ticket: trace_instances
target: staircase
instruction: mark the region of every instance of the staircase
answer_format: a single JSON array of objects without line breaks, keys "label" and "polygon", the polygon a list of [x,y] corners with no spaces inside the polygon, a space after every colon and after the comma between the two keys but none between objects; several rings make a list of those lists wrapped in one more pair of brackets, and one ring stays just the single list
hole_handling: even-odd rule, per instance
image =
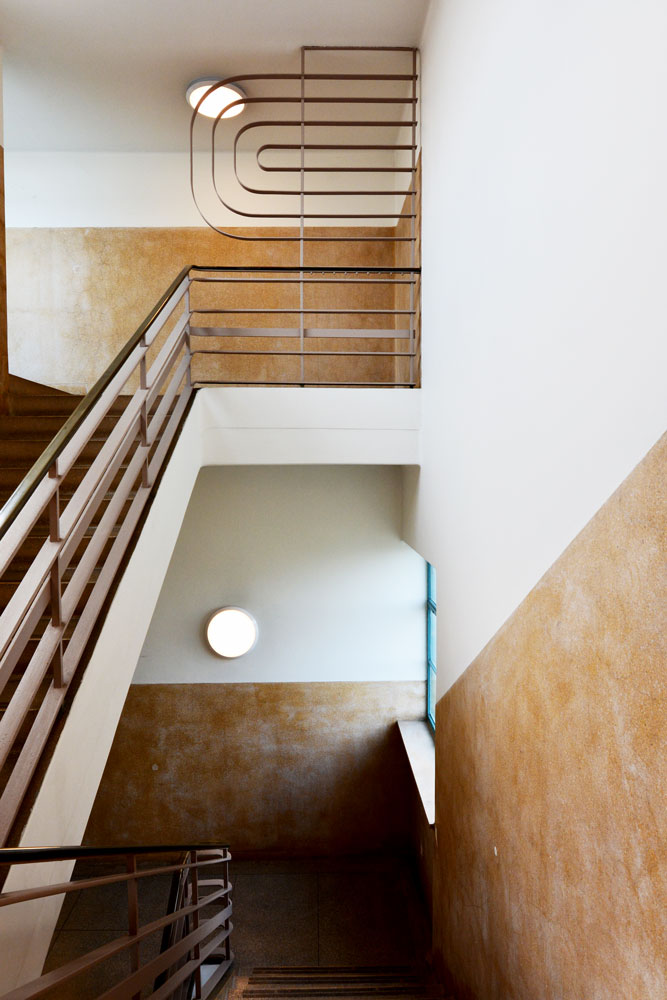
[{"label": "staircase", "polygon": [[[33,729],[43,706],[57,695],[57,664],[45,671],[36,652],[51,625],[51,609],[46,607],[30,629],[29,636],[15,664],[3,657],[0,662],[0,795],[11,785],[13,773],[27,769],[22,753],[35,757],[30,745]],[[11,376],[8,412],[0,415],[0,507],[6,503],[32,467],[80,403],[83,398]],[[58,590],[63,595],[88,551],[87,566],[81,568],[86,580],[63,633],[59,663],[65,653],[137,492],[137,485],[128,493],[96,556],[88,547],[114,495],[114,491],[128,467],[132,454],[131,450],[120,464],[89,524],[74,547],[73,556],[60,575]],[[116,398],[80,453],[58,490],[60,515],[66,514],[68,504],[132,398],[126,395]],[[0,580],[0,616],[4,612],[49,537],[49,506],[41,512]],[[36,687],[29,677],[40,669],[44,675]],[[149,420],[162,400],[159,396],[148,409]],[[41,763],[42,771],[48,761],[48,751]],[[137,430],[133,441],[138,445],[140,435]],[[167,409],[167,418],[173,410],[173,405]],[[30,806],[29,795],[23,811]]]},{"label": "staircase", "polygon": [[426,971],[407,966],[331,967],[267,967],[255,968],[246,976],[238,974],[234,982],[228,987],[227,1000],[317,1000],[396,1000],[445,1000],[442,989]]}]

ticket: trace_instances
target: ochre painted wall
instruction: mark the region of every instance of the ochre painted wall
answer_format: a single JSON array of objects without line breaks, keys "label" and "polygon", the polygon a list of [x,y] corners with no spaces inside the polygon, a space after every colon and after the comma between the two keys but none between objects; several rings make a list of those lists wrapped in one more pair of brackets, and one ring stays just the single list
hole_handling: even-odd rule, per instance
[{"label": "ochre painted wall", "polygon": [[665,435],[589,523],[462,676],[437,704],[435,947],[457,1000],[613,1000],[662,1000],[667,994],[666,932],[667,896],[667,763],[665,740],[667,709],[664,605],[667,523],[665,479],[667,439]]},{"label": "ochre painted wall", "polygon": [[422,718],[425,693],[424,682],[211,684],[161,684],[131,686],[84,840],[89,844],[226,841],[237,854],[314,854],[408,847],[410,776],[395,720]]},{"label": "ochre painted wall", "polygon": [[[298,266],[298,244],[293,242],[250,242],[226,238],[206,228],[166,229],[37,229],[7,229],[9,355],[12,373],[78,392],[90,388],[181,269],[191,263],[233,266]],[[365,242],[308,243],[305,252],[305,264],[348,265],[362,268],[394,265],[395,243],[369,241]],[[200,285],[193,294],[193,304],[289,308],[299,304],[298,285],[280,289],[267,284],[248,292],[248,286],[210,290],[206,299]],[[239,358],[227,363],[227,379],[299,379],[298,362],[284,359],[279,362]],[[332,359],[325,370],[331,381],[393,380],[394,358],[387,357],[356,362],[353,377],[346,359]],[[194,318],[202,326],[299,326],[294,314]],[[346,294],[345,306],[394,309],[394,289],[377,287]],[[359,317],[311,316],[309,326],[394,327],[394,317]],[[306,291],[305,308],[341,307],[339,288],[321,291],[312,285]],[[206,378],[219,371],[220,359],[195,360],[195,378]],[[308,345],[311,350],[350,350],[350,341],[313,339]],[[327,235],[393,235],[394,229],[328,229]],[[266,349],[267,340],[244,339],[228,346],[251,350]],[[367,341],[369,351],[392,351],[394,338]],[[267,229],[236,231],[272,236],[299,231]],[[294,350],[294,341],[273,341],[275,348]],[[307,362],[306,375],[315,373],[314,362]],[[323,231],[310,229],[311,236]]]}]

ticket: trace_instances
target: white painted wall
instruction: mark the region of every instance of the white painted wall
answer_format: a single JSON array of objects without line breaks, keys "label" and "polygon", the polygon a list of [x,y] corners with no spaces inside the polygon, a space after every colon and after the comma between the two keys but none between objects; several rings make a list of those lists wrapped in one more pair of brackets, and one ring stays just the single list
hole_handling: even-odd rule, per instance
[{"label": "white painted wall", "polygon": [[[121,227],[188,227],[205,225],[193,202],[190,187],[189,153],[36,152],[6,151],[6,226],[15,228]],[[234,175],[231,154],[217,156],[216,176],[222,198],[240,211],[260,213],[270,211],[299,214],[299,196],[262,197],[242,190]],[[210,193],[210,153],[197,153],[195,159],[198,197],[205,212],[219,226],[236,227],[270,225],[298,225],[298,219],[249,218],[224,210]],[[399,212],[402,199],[389,195],[348,198],[309,197],[307,212]],[[379,190],[406,187],[405,175],[345,174],[316,174],[318,190],[372,187]],[[298,174],[262,173],[250,153],[239,156],[239,172],[243,182],[252,187],[274,189],[298,185]],[[376,224],[375,220],[323,220],[318,225]],[[344,153],[327,153],[327,165],[337,161],[345,165]],[[377,221],[378,225],[395,225],[395,217]]]},{"label": "white painted wall", "polygon": [[[399,468],[364,466],[247,466],[203,469],[197,481],[133,680],[137,683],[182,683],[424,680],[425,563],[401,538],[401,477]],[[238,660],[224,660],[212,653],[205,642],[204,629],[211,612],[226,604],[248,608],[259,624],[259,639],[254,649]]]},{"label": "white painted wall", "polygon": [[421,390],[363,388],[359,389],[304,387],[213,387],[198,391],[197,404],[201,411],[202,465],[324,464],[417,465],[420,456]]},{"label": "white painted wall", "polygon": [[667,5],[661,0],[565,0],[434,0],[423,37],[423,461],[420,478],[408,477],[406,538],[437,566],[439,594],[439,694],[448,688],[577,533],[658,438],[665,427],[667,272]]}]

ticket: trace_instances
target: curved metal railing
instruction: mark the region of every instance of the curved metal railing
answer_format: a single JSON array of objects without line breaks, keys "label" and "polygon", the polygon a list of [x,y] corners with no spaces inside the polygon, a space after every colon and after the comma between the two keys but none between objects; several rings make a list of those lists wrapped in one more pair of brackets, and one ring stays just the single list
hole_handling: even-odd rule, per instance
[{"label": "curved metal railing", "polygon": [[[322,244],[371,242],[375,244],[408,245],[410,267],[417,267],[417,172],[419,85],[418,50],[402,47],[358,47],[302,46],[299,72],[237,75],[223,79],[203,94],[193,113],[190,125],[190,178],[193,200],[203,220],[214,230],[235,240],[300,243],[300,266],[304,265],[305,244],[318,244],[320,264],[331,262],[322,259]],[[216,118],[203,118],[198,109],[211,94],[230,83],[264,91],[234,99],[221,108]],[[220,214],[243,225],[286,225],[299,230],[278,234],[238,232],[218,220]],[[239,107],[264,114],[239,128],[230,141],[225,116]],[[205,172],[196,168],[198,137],[210,122],[209,167]],[[220,152],[231,154],[231,173],[225,176],[225,192],[220,177]],[[332,227],[384,226],[384,231],[342,233]],[[265,174],[284,175],[281,185],[263,186]],[[321,153],[344,152],[344,160],[322,162]],[[295,113],[292,117],[270,117],[266,108]],[[350,183],[354,175],[372,180],[370,186]],[[299,141],[284,141],[284,131],[293,131]],[[375,72],[368,72],[368,62],[380,59]],[[275,204],[276,197],[288,203],[288,211]],[[281,133],[276,140],[265,141],[276,128]],[[222,132],[225,136],[223,150],[216,148]],[[278,156],[287,162],[266,162]],[[406,178],[405,187],[397,184],[400,177]],[[327,226],[326,231],[314,231],[314,227]],[[241,140],[255,139],[248,147]],[[292,92],[274,93],[280,87]]]}]

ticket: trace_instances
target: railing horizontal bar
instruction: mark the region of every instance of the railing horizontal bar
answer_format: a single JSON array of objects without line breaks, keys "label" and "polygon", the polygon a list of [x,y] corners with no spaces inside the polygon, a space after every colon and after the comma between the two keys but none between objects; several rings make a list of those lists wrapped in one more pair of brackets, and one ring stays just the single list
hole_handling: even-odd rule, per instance
[{"label": "railing horizontal bar", "polygon": [[[309,266],[263,266],[191,265],[190,271],[196,273],[243,273],[256,274],[268,273],[345,274],[421,274],[421,268],[409,267],[385,267],[367,266],[363,267]],[[199,279],[192,277],[193,282]]]},{"label": "railing horizontal bar", "polygon": [[[300,127],[301,125],[315,127],[342,127],[387,128],[396,129],[411,128],[420,124],[415,120],[385,120],[377,118],[373,119],[312,119],[308,120],[297,118],[298,119],[276,120],[266,119],[253,121],[238,132],[236,137],[236,141],[243,132],[260,128],[271,127]],[[245,98],[243,104],[258,103],[301,103],[301,98]],[[389,148],[396,148],[394,143]],[[334,103],[345,103],[340,100]],[[413,99],[409,99],[408,103],[412,103]],[[306,98],[306,104],[310,100]]]},{"label": "railing horizontal bar", "polygon": [[[149,489],[139,488],[116,536],[84,609],[80,616],[63,658],[63,667],[67,683],[72,679],[90,633],[110,587],[126,546],[129,542],[141,510],[148,496]],[[119,515],[140,472],[149,449],[140,446],[135,452],[111,501],[86,549],[85,557],[91,552],[91,558],[99,556],[110,536],[111,529],[118,523]],[[73,603],[67,590],[63,598],[63,618],[71,609]],[[90,560],[85,566],[90,567]]]},{"label": "railing horizontal bar", "polygon": [[[401,172],[408,173],[412,173],[412,167],[383,167],[347,166],[343,167],[339,166],[304,166],[303,173],[315,173],[319,172],[328,173],[340,173],[344,172],[349,173],[396,173]],[[291,172],[301,173],[303,168],[297,167],[281,166],[268,166],[263,164],[257,159],[257,164],[262,171],[269,172]]]},{"label": "railing horizontal bar", "polygon": [[[200,949],[199,959],[193,959],[189,961],[176,972],[156,991],[149,995],[152,1000],[164,1000],[173,995],[175,988],[194,974],[197,970],[225,939],[229,937],[233,926],[222,930],[209,942]],[[202,993],[202,1000],[210,995],[207,983]],[[108,1000],[108,995],[106,994],[99,1000]],[[232,962],[226,963],[228,968]]]},{"label": "railing horizontal bar", "polygon": [[[417,283],[417,278],[399,279],[364,278],[354,279],[320,278],[263,278],[259,277],[247,278],[197,278],[193,279],[193,283],[204,284],[236,284],[240,283],[261,284],[275,283],[284,285],[291,284],[315,284],[352,286],[356,288],[368,285],[412,285]],[[191,308],[193,313],[197,312],[197,308]]]},{"label": "railing horizontal bar", "polygon": [[[46,476],[35,485],[34,491],[25,499],[23,506],[17,509],[13,522],[16,526],[11,534],[4,533],[0,539],[0,576],[4,575],[5,571],[23,544],[26,538],[43,512],[58,487],[57,479]],[[22,486],[18,486],[5,505],[14,505],[14,500],[20,492]]]},{"label": "railing horizontal bar", "polygon": [[40,755],[55,722],[66,693],[66,687],[55,689],[52,683],[41,704],[0,799],[0,842],[5,842],[18,813],[25,792],[38,764]]},{"label": "railing horizontal bar", "polygon": [[9,704],[9,708],[0,719],[0,768],[4,766],[35,697],[48,671],[59,643],[62,639],[64,632],[64,626],[56,626],[50,623],[43,634]]},{"label": "railing horizontal bar", "polygon": [[146,345],[150,347],[164,325],[170,318],[185,294],[190,281],[186,281],[176,288],[170,297],[165,303],[161,312],[146,329],[144,336]]},{"label": "railing horizontal bar", "polygon": [[[289,188],[269,189],[251,187],[244,185],[245,190],[253,194],[275,196],[321,197],[326,196],[376,197],[393,196],[407,197],[414,193],[408,190],[385,189],[381,190],[373,189],[339,190],[335,189],[319,190],[313,190]],[[414,218],[414,215],[405,214],[397,214],[395,210],[381,215],[355,214],[347,212],[336,215],[329,214],[317,216],[310,213],[304,214],[304,218]],[[335,172],[333,167],[331,172]]]},{"label": "railing horizontal bar", "polygon": [[[265,338],[288,339],[300,336],[300,329],[293,327],[259,327],[255,328],[243,327],[191,327],[191,337],[208,338],[214,337],[223,339],[236,338]],[[411,331],[405,328],[387,329],[372,328],[368,329],[358,328],[309,328],[304,328],[304,338],[309,339],[409,339]]]},{"label": "railing horizontal bar", "polygon": [[235,309],[227,308],[198,308],[192,311],[197,315],[238,315],[242,314],[253,315],[272,315],[276,314],[291,315],[415,315],[414,310],[378,309],[338,309],[326,308],[312,309],[295,307],[291,308],[260,308],[240,307]]},{"label": "railing horizontal bar", "polygon": [[[241,103],[245,105],[258,104],[333,104],[342,105],[353,104],[364,105],[368,104],[399,105],[417,105],[418,99],[414,97],[371,97],[339,96],[335,97],[321,96],[265,96],[258,97],[244,97],[243,101],[231,102],[232,106]],[[381,126],[386,124],[407,125],[408,123],[401,122],[393,123],[386,123],[381,120],[376,120],[372,124]],[[306,121],[305,124],[317,124]],[[280,122],[275,124],[293,124]],[[351,120],[350,124],[357,124]],[[337,121],[332,124],[339,124]]]},{"label": "railing horizontal bar", "polygon": [[[4,893],[0,893],[0,906],[6,906],[35,899],[44,898],[92,888],[147,878],[152,876],[214,865],[229,859],[215,857],[210,859],[164,865],[135,871],[59,883]],[[108,850],[101,855],[98,849],[91,849],[91,853],[86,853],[86,848],[72,848],[70,853],[64,848],[65,856],[20,858],[13,860],[7,858],[4,850],[0,856],[3,864],[32,863],[59,860],[75,860],[86,857],[124,856],[143,853],[148,854],[195,850],[194,847],[167,846],[159,850],[152,848],[145,850],[128,845],[118,848],[117,852]],[[35,851],[48,851],[51,856],[54,849],[39,849]],[[75,854],[76,849],[83,853]]]},{"label": "railing horizontal bar", "polygon": [[90,970],[101,962],[119,954],[167,926],[202,909],[230,892],[231,885],[211,894],[198,903],[187,906],[180,909],[141,927],[136,935],[127,935],[118,938],[35,979],[3,996],[1,1000],[35,1000],[57,987]]},{"label": "railing horizontal bar", "polygon": [[100,397],[97,404],[83,420],[58,458],[58,472],[61,477],[65,477],[78,457],[81,451],[91,438],[94,432],[120,393],[147,349],[138,344],[106,388]]},{"label": "railing horizontal bar", "polygon": [[[231,916],[231,908],[229,904],[225,909],[202,922],[199,926],[120,983],[101,994],[98,1000],[125,1000],[153,981],[163,971],[170,968],[177,960],[187,954],[193,946],[203,941]],[[174,977],[152,996],[169,996],[174,988],[168,989]],[[229,930],[223,929],[215,938],[215,947],[229,935]]]},{"label": "railing horizontal bar", "polygon": [[[71,497],[61,516],[61,530],[64,538],[69,539],[76,528],[80,529],[85,512],[89,509],[92,499],[100,493],[101,484],[107,484],[104,493],[114,478],[108,474],[112,463],[116,472],[119,467],[118,455],[126,453],[132,441],[138,433],[141,403],[147,394],[145,390],[138,390],[127,406]],[[70,563],[67,558],[65,564]]]},{"label": "railing horizontal bar", "polygon": [[[218,967],[210,976],[202,988],[202,1000],[207,1000],[211,997],[222,979],[233,963],[233,954],[230,954],[230,958],[225,958],[220,962]],[[213,953],[215,949],[211,951],[207,950],[206,958]]]},{"label": "railing horizontal bar", "polygon": [[[342,236],[303,236],[303,242],[323,242],[327,243],[340,242],[360,243],[365,242],[396,243],[410,243],[414,242],[413,236],[391,236],[385,235],[369,236],[351,235]],[[284,235],[276,236],[244,236],[228,233],[222,233],[236,239],[254,242],[258,241],[270,243],[275,242],[285,243],[301,241],[301,237]],[[255,214],[254,218],[266,218]],[[388,225],[387,231],[394,231]],[[251,213],[242,213],[246,215],[251,215]],[[222,232],[220,229],[215,231]]]},{"label": "railing horizontal bar", "polygon": [[[263,152],[269,150],[299,150],[338,151],[342,150],[349,151],[357,150],[362,151],[376,150],[385,151],[411,151],[418,147],[413,144],[372,144],[368,143],[346,144],[320,143],[304,143],[302,147],[301,143],[266,143],[257,148],[257,157]],[[337,172],[341,168],[333,167],[333,172]],[[412,167],[406,167],[405,169],[412,173]],[[376,169],[369,166],[368,171]],[[386,168],[393,171],[394,167]]]},{"label": "railing horizontal bar", "polygon": [[[77,549],[84,537],[99,507],[107,493],[113,480],[121,469],[132,446],[135,442],[138,432],[138,419],[136,416],[108,464],[94,491],[87,500],[82,512],[66,539],[62,549],[61,564],[63,570],[68,567]],[[114,490],[114,494],[100,521],[95,527],[93,534],[86,547],[86,553],[91,546],[95,537],[101,529],[103,524],[109,525],[109,507],[113,506],[118,512],[118,498],[120,490],[125,490],[125,500],[130,492],[133,480],[128,480],[128,469],[132,463],[131,459],[124,471],[121,479]],[[136,478],[139,470],[134,466]]]},{"label": "railing horizontal bar", "polygon": [[3,637],[0,641],[0,655],[4,655],[8,648],[26,613],[26,609],[31,606],[59,553],[61,546],[61,542],[54,542],[47,539],[22,579],[0,617],[2,628]]},{"label": "railing horizontal bar", "polygon": [[188,370],[190,363],[190,357],[185,355],[177,369],[173,374],[172,380],[148,426],[147,431],[147,439],[149,447],[153,445],[162,427],[165,417],[169,410],[179,390],[180,385]]},{"label": "railing horizontal bar", "polygon": [[[414,218],[413,214],[391,211],[382,213],[354,213],[350,212],[306,213],[271,213],[271,218],[280,219],[302,219],[312,220],[335,219],[361,219],[365,220],[376,219],[407,219]],[[237,214],[249,217],[262,219],[267,217],[260,213],[252,213],[235,210]],[[299,197],[300,191],[289,192],[294,195]],[[406,237],[405,240],[411,240],[411,237]],[[276,237],[276,239],[283,239],[283,237]],[[330,237],[326,237],[327,242]]]},{"label": "railing horizontal bar", "polygon": [[[97,565],[101,554],[110,537],[112,529],[119,522],[123,508],[128,500],[144,459],[137,449],[110,501],[72,575],[61,596],[62,616],[64,622],[68,623],[75,610],[91,576]],[[98,489],[99,495],[96,499],[99,506],[104,496],[104,481]],[[124,457],[121,452],[115,460],[120,464]],[[91,519],[97,511],[94,507],[89,513]],[[109,475],[117,470],[111,465]],[[128,447],[132,444],[131,438]]]},{"label": "railing horizontal bar", "polygon": [[33,632],[49,603],[49,582],[45,581],[40,591],[25,615],[19,627],[14,634],[11,644],[0,661],[0,693],[4,689],[24,650]]},{"label": "railing horizontal bar", "polygon": [[149,464],[149,477],[152,483],[157,475],[162,465],[170,446],[172,440],[178,428],[182,416],[188,404],[191,393],[191,387],[187,386],[182,392],[178,402],[172,413],[162,434],[159,443]]},{"label": "railing horizontal bar", "polygon": [[[67,685],[71,682],[88,639],[114,578],[126,549],[129,544],[143,509],[150,495],[151,485],[138,490],[124,519],[67,647],[63,659],[63,672]],[[126,470],[117,490],[131,488],[150,450],[149,445],[138,448]],[[183,393],[178,405],[175,409],[167,429],[170,442],[175,433],[191,392],[189,386]],[[162,440],[149,466],[153,482],[167,449],[162,450]],[[108,516],[109,522],[117,511],[110,513],[108,508],[96,532],[108,532],[108,525],[104,520]]]},{"label": "railing horizontal bar", "polygon": [[303,46],[304,51],[380,51],[403,52],[413,53],[416,50],[411,46],[354,46],[312,45]]},{"label": "railing horizontal bar", "polygon": [[[25,864],[48,863],[56,861],[89,859],[111,857],[124,857],[131,853],[139,856],[197,851],[201,856],[204,852],[216,855],[215,864],[230,860],[229,845],[213,842],[193,843],[184,844],[180,843],[140,845],[135,844],[100,846],[73,845],[0,848],[0,866]],[[183,867],[188,867],[186,862]]]},{"label": "railing horizontal bar", "polygon": [[316,386],[329,387],[383,387],[388,388],[413,387],[415,382],[364,381],[360,382],[342,381],[335,382],[331,381],[292,381],[280,380],[274,381],[266,380],[248,381],[236,379],[224,380],[215,380],[197,379],[195,385],[215,385],[242,386],[246,385],[277,386],[291,386],[312,387]]},{"label": "railing horizontal bar", "polygon": [[[0,511],[0,536],[5,533],[29,498],[43,480],[54,461],[58,458],[78,429],[85,417],[93,410],[109,383],[144,335],[146,330],[154,321],[179,287],[183,284],[183,291],[187,287],[189,267],[185,267],[157,302],[129,340],[90,391],[77,407],[50,444],[24,478],[21,483]],[[2,555],[0,555],[0,567],[2,564]]]},{"label": "railing horizontal bar", "polygon": [[267,358],[282,357],[382,357],[413,357],[414,353],[406,352],[374,351],[276,351],[272,352],[266,351],[245,351],[237,349],[223,349],[219,350],[193,349],[191,354],[218,355],[226,356],[230,355],[255,356]]},{"label": "railing horizontal bar", "polygon": [[165,367],[170,368],[170,361],[177,344],[183,345],[185,336],[185,332],[189,319],[189,313],[185,312],[179,319],[176,325],[169,335],[152,364],[148,370],[146,378],[148,387],[152,387],[157,380]]}]

